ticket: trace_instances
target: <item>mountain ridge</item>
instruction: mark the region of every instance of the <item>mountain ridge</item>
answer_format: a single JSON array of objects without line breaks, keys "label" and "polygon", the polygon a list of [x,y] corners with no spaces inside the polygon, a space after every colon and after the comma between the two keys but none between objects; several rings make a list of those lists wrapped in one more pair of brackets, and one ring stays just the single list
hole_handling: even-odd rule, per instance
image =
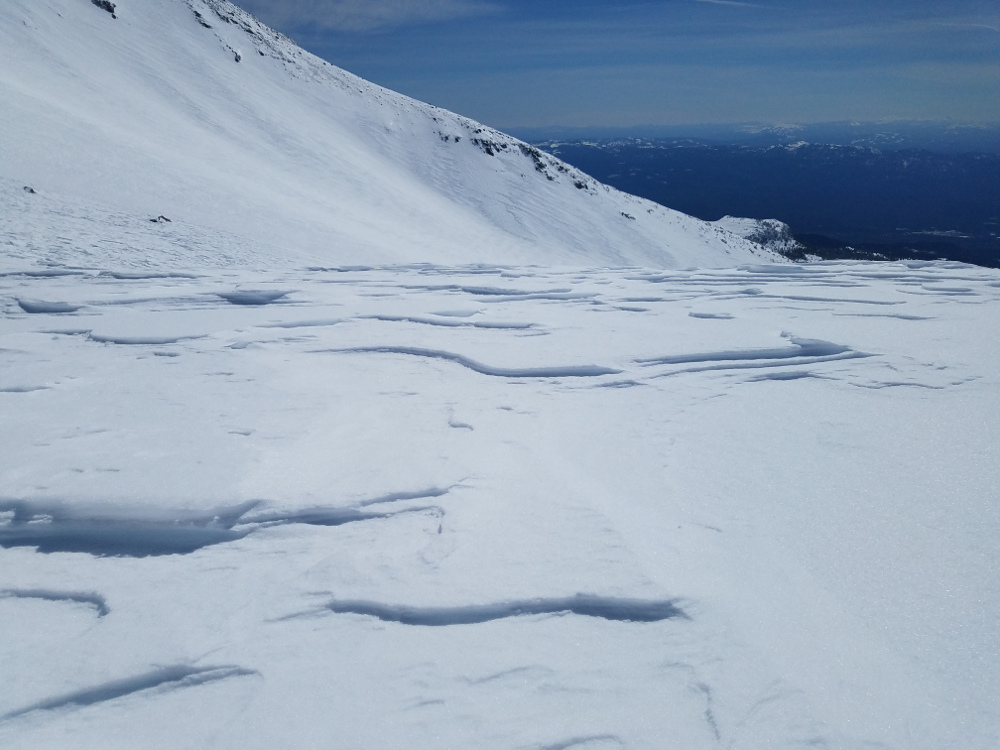
[{"label": "mountain ridge", "polygon": [[0,176],[138,214],[163,215],[306,254],[318,262],[363,263],[414,262],[506,262],[575,265],[730,266],[745,262],[781,260],[779,256],[709,224],[610,188],[538,149],[471,120],[381,88],[312,55],[226,0],[165,0],[143,3],[116,3],[114,16],[85,0],[12,0],[0,13],[0,89],[7,104],[0,109],[0,123],[11,138],[0,150]]}]

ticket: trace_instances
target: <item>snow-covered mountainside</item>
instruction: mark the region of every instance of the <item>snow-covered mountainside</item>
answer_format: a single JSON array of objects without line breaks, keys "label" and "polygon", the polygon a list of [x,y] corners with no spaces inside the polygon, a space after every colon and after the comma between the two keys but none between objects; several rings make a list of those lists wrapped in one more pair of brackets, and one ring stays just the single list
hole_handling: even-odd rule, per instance
[{"label": "snow-covered mountainside", "polygon": [[[1000,745],[1000,334],[1000,271],[951,263],[760,263],[772,253],[730,232],[616,192],[506,136],[367,84],[309,56],[230,5],[214,0],[3,0],[0,4],[0,747],[4,750],[273,750],[277,748],[348,750],[992,750]],[[781,226],[727,219],[740,233]]]},{"label": "snow-covered mountainside", "polygon": [[3,0],[0,13],[0,176],[52,194],[142,216],[162,216],[285,250],[296,256],[329,263],[438,262],[497,262],[716,267],[772,257],[769,252],[713,226],[605,186],[537,149],[465,118],[375,86],[309,54],[225,0],[124,0],[115,4],[76,0]]},{"label": "snow-covered mountainside", "polygon": [[806,248],[795,239],[788,224],[775,219],[757,219],[741,217],[735,217],[727,215],[716,221],[712,224],[765,247],[785,257],[791,257],[802,256]]}]

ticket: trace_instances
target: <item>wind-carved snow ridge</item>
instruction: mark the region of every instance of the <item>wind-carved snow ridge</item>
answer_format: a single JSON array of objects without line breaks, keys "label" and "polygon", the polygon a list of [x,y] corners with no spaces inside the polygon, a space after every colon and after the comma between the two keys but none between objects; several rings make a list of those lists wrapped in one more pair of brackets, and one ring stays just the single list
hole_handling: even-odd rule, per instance
[{"label": "wind-carved snow ridge", "polygon": [[359,507],[367,507],[375,505],[394,503],[404,501],[429,499],[443,497],[461,485],[456,484],[448,487],[431,487],[426,489],[415,491],[406,491],[390,493],[361,501],[355,504]]},{"label": "wind-carved snow ridge", "polygon": [[437,319],[420,316],[378,315],[364,316],[364,319],[376,320],[386,322],[404,322],[448,328],[468,328],[510,330],[526,330],[536,327],[534,323],[481,322],[457,320],[447,318],[443,319]]},{"label": "wind-carved snow ridge", "polygon": [[544,745],[538,750],[612,750],[626,747],[624,741],[616,735],[606,734],[574,737],[554,744]]},{"label": "wind-carved snow ridge", "polygon": [[285,329],[308,328],[316,328],[331,327],[343,323],[343,319],[333,318],[324,318],[322,319],[299,320],[265,323],[260,324],[256,327],[267,329]]},{"label": "wind-carved snow ridge", "polygon": [[847,346],[815,339],[808,339],[786,336],[793,346],[781,348],[730,350],[684,355],[672,355],[634,360],[640,365],[646,367],[660,365],[695,364],[705,363],[704,367],[685,368],[674,372],[682,372],[686,373],[725,369],[751,369],[815,363],[848,359],[866,358],[874,355],[868,353],[856,351]]},{"label": "wind-carved snow ridge", "polygon": [[104,597],[95,593],[68,592],[45,589],[9,589],[0,591],[0,599],[8,598],[15,599],[35,599],[54,602],[65,602],[89,605],[96,610],[98,617],[104,617],[110,613],[110,609]]},{"label": "wind-carved snow ridge", "polygon": [[146,557],[175,554],[188,554],[204,547],[237,540],[246,536],[250,529],[233,529],[240,517],[259,503],[253,502],[205,512],[191,512],[143,510],[126,511],[116,508],[82,508],[54,502],[0,501],[0,512],[13,513],[13,519],[0,525],[0,547],[34,546],[41,553],[74,552],[102,556]]},{"label": "wind-carved snow ridge", "polygon": [[511,301],[529,301],[544,300],[561,301],[588,300],[598,297],[597,293],[591,292],[577,292],[570,288],[560,288],[544,290],[525,290],[491,287],[448,284],[440,285],[410,285],[403,285],[403,289],[411,289],[425,291],[455,291],[479,297],[481,302],[499,303]]},{"label": "wind-carved snow ridge", "polygon": [[453,362],[480,374],[497,377],[518,378],[598,377],[606,375],[620,374],[622,370],[594,365],[559,366],[528,368],[505,368],[486,365],[459,354],[445,351],[401,346],[377,346],[334,349],[314,350],[314,353],[377,353],[406,355]]},{"label": "wind-carved snow ridge", "polygon": [[261,306],[270,304],[279,301],[291,293],[287,291],[275,291],[271,290],[259,291],[246,290],[246,291],[223,292],[217,295],[233,305],[244,306]]},{"label": "wind-carved snow ridge", "polygon": [[175,665],[124,679],[103,683],[92,687],[58,696],[36,703],[0,716],[0,723],[38,711],[50,711],[72,707],[82,708],[122,698],[133,694],[156,689],[168,689],[172,690],[193,687],[234,677],[259,675],[258,671],[231,665],[200,667],[185,665]]},{"label": "wind-carved snow ridge", "polygon": [[353,522],[389,518],[406,513],[427,512],[439,517],[444,514],[443,510],[436,506],[419,506],[393,512],[367,512],[352,508],[335,508],[315,507],[292,511],[261,513],[248,518],[246,522],[261,528],[269,526],[295,524],[301,524],[315,526],[338,526]]},{"label": "wind-carved snow ridge", "polygon": [[118,280],[131,281],[143,281],[163,279],[167,280],[174,279],[192,280],[198,278],[196,274],[175,272],[157,271],[138,271],[134,272],[122,271],[101,271],[98,275],[99,278],[110,278]]},{"label": "wind-carved snow ridge", "polygon": [[572,288],[562,287],[544,290],[531,290],[515,289],[481,286],[455,285],[443,287],[446,288],[453,288],[459,291],[472,295],[487,297],[499,296],[500,297],[521,297],[528,294],[533,295],[539,294],[552,295],[559,295],[573,292]]},{"label": "wind-carved snow ridge", "polygon": [[38,300],[18,299],[17,302],[20,308],[25,312],[31,314],[57,314],[72,313],[78,311],[82,306],[59,301],[48,301]]},{"label": "wind-carved snow ridge", "polygon": [[646,600],[606,597],[584,594],[564,598],[544,598],[479,605],[447,607],[420,607],[388,604],[361,600],[336,600],[326,604],[325,609],[337,614],[354,614],[370,616],[386,622],[394,622],[406,625],[433,627],[476,624],[520,616],[572,614],[614,621],[641,622],[646,623],[674,619],[689,619],[674,600]]},{"label": "wind-carved snow ridge", "polygon": [[801,357],[823,357],[836,356],[852,351],[849,347],[819,340],[790,337],[791,347],[781,348],[720,351],[686,355],[671,355],[660,357],[637,359],[637,363],[650,365],[657,364],[677,364],[705,362],[796,358]]},{"label": "wind-carved snow ridge", "polygon": [[78,507],[56,502],[19,501],[0,501],[0,514],[12,515],[7,521],[0,521],[0,548],[31,546],[41,553],[72,552],[104,557],[149,557],[192,553],[203,548],[242,539],[259,530],[280,525],[303,525],[333,527],[356,522],[391,518],[402,514],[427,513],[441,518],[445,511],[436,505],[410,506],[392,511],[364,511],[365,507],[444,496],[452,489],[431,488],[427,490],[395,493],[361,501],[353,507],[317,507],[288,510],[259,510],[262,500],[197,512],[165,509],[123,509],[119,507]]},{"label": "wind-carved snow ridge", "polygon": [[24,269],[4,272],[0,273],[0,278],[13,277],[23,277],[37,279],[51,279],[86,275],[83,271],[79,271],[56,268],[50,269]]},{"label": "wind-carved snow ridge", "polygon": [[[578,750],[673,746],[690,750],[755,747],[921,750],[995,747],[1000,655],[995,653],[995,467],[1000,459],[1000,353],[988,333],[1000,299],[998,271],[946,265],[830,263],[756,269],[696,270],[399,265],[328,274],[289,264],[221,268],[194,262],[212,243],[165,263],[146,234],[118,235],[115,253],[28,257],[61,237],[80,247],[74,225],[52,226],[10,203],[15,255],[0,257],[0,335],[0,747],[134,747],[157,735],[177,747],[313,747],[320,736],[349,747],[489,747]],[[295,290],[283,304],[233,305],[218,292]],[[622,369],[616,376],[521,379],[579,364]],[[463,322],[531,321],[529,332],[417,324],[421,319]],[[69,316],[25,313],[19,298],[85,306]],[[110,342],[182,335],[203,337],[147,348]],[[183,218],[142,227],[183,243]],[[138,4],[119,23],[75,0],[101,27],[125,31]],[[235,679],[248,667],[267,678]]]},{"label": "wind-carved snow ridge", "polygon": [[427,513],[439,517],[444,515],[443,509],[435,505],[410,506],[394,511],[367,511],[362,509],[380,505],[388,505],[408,501],[433,499],[445,496],[458,485],[444,488],[434,487],[416,491],[405,491],[387,494],[356,502],[353,507],[324,507],[320,506],[286,511],[268,510],[249,513],[241,519],[240,523],[260,528],[278,525],[299,524],[330,527],[361,521],[392,518],[398,515],[413,513]]},{"label": "wind-carved snow ridge", "polygon": [[101,343],[128,346],[157,345],[162,345],[175,344],[183,341],[204,338],[204,336],[197,335],[181,336],[112,336],[97,334],[89,331],[87,338],[96,343]]},{"label": "wind-carved snow ridge", "polygon": [[821,377],[809,371],[785,371],[787,372],[770,373],[749,378],[751,382],[778,381],[790,381],[811,378],[819,378]]}]

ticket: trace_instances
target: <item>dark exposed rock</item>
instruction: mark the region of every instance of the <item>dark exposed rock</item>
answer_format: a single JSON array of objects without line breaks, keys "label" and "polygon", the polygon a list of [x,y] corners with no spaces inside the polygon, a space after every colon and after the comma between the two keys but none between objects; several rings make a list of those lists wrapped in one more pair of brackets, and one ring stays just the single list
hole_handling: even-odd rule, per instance
[{"label": "dark exposed rock", "polygon": [[[535,147],[524,144],[519,145],[521,151],[524,156],[531,158],[534,163],[536,171],[544,175],[550,181],[554,181],[555,178],[548,172],[546,163],[542,156],[542,153]],[[565,172],[565,167],[559,170]]]},{"label": "dark exposed rock", "polygon": [[111,14],[113,18],[117,19],[116,12],[116,4],[107,0],[91,0],[92,4],[101,9]]},{"label": "dark exposed rock", "polygon": [[507,143],[481,138],[473,138],[472,142],[478,146],[487,154],[491,156],[494,156],[501,151],[505,151],[509,148]]}]

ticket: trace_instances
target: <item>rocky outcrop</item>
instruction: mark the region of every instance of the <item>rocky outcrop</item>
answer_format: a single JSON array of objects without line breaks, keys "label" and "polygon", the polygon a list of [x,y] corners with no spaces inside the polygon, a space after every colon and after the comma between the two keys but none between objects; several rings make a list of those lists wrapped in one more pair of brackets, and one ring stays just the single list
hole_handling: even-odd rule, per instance
[{"label": "rocky outcrop", "polygon": [[727,215],[712,224],[749,240],[792,260],[804,260],[806,247],[796,240],[792,234],[789,225],[775,219],[758,219],[728,216]]},{"label": "rocky outcrop", "polygon": [[112,18],[117,19],[116,10],[116,5],[108,0],[91,0],[92,4],[101,9],[106,11],[111,14]]}]

